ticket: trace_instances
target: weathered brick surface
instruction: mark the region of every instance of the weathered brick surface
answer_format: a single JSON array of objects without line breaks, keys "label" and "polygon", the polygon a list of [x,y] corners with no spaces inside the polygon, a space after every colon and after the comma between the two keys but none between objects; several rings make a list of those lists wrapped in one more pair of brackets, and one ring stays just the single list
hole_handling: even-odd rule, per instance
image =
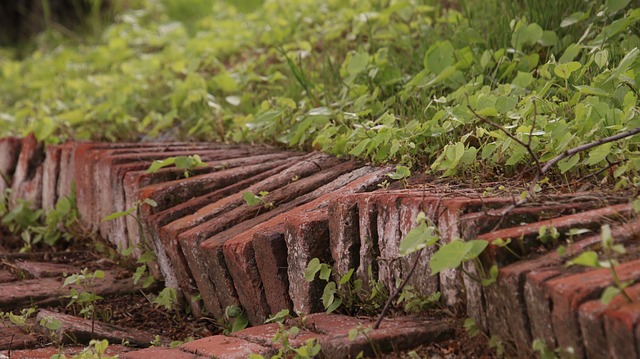
[{"label": "weathered brick surface", "polygon": [[[608,336],[605,332],[605,325],[604,320],[606,312],[615,311],[628,304],[627,300],[621,295],[617,295],[609,304],[603,304],[601,300],[594,300],[586,302],[579,307],[578,313],[578,317],[580,324],[580,329],[585,349],[586,356],[590,358],[603,358],[612,356],[608,349],[607,341],[613,340],[613,333]],[[626,293],[633,299],[636,300],[640,298],[640,284],[635,284],[625,289]],[[633,334],[630,329],[624,338],[615,338],[614,346],[620,345],[621,339],[625,340],[629,339],[629,334]],[[635,334],[634,339],[637,345],[639,337]],[[628,345],[628,341],[623,345]]]},{"label": "weathered brick surface", "polygon": [[[232,337],[236,337],[251,342],[259,344],[265,347],[272,347],[277,351],[281,346],[280,341],[274,340],[277,334],[280,330],[288,330],[286,326],[282,329],[278,323],[271,323],[263,325],[248,328],[231,334]],[[299,331],[297,335],[292,335],[288,337],[289,345],[295,348],[304,346],[309,339],[317,339],[324,337],[324,335],[311,332],[311,331],[298,327]]]},{"label": "weathered brick surface", "polygon": [[267,356],[273,353],[273,349],[238,338],[219,335],[204,338],[183,344],[178,349],[199,355],[212,358],[225,359],[242,359],[247,358],[252,353]]},{"label": "weathered brick surface", "polygon": [[623,305],[615,309],[609,310],[605,313],[604,320],[606,334],[609,353],[608,353],[611,358],[621,359],[626,358],[638,358],[640,355],[639,345],[640,339],[638,325],[640,321],[640,303],[636,302]]},{"label": "weathered brick surface", "polygon": [[[599,269],[564,277],[553,278],[546,283],[546,288],[553,302],[551,321],[558,344],[563,347],[573,346],[578,357],[582,357],[584,353],[584,346],[581,340],[581,335],[578,320],[577,309],[583,302],[598,298],[606,287],[613,284],[613,280],[608,269]],[[625,282],[630,280],[637,281],[640,277],[640,259],[616,266],[616,271],[621,281]]]},{"label": "weathered brick surface", "polygon": [[[290,202],[245,223],[209,239],[201,245],[213,250],[221,245],[224,252],[225,263],[230,273],[240,301],[248,311],[251,320],[255,323],[261,322],[270,314],[274,314],[280,309],[269,308],[267,298],[278,296],[288,297],[288,292],[278,292],[287,286],[284,282],[282,286],[267,287],[264,283],[273,279],[263,279],[270,274],[281,271],[281,257],[275,261],[269,261],[270,256],[264,256],[261,264],[262,269],[256,268],[255,252],[253,248],[254,234],[266,231],[273,231],[282,223],[286,224],[290,219],[305,215],[313,211],[326,209],[331,200],[341,195],[349,193],[370,190],[377,185],[388,170],[375,169],[368,167],[363,167],[343,175],[323,186]],[[271,253],[285,245],[281,242],[268,242],[273,245]],[[210,266],[214,271],[221,267]],[[283,237],[272,237],[277,240],[285,237],[283,232]],[[291,262],[284,266],[290,268]],[[303,264],[296,264],[306,266],[308,261]],[[291,253],[286,251],[287,256]]]},{"label": "weathered brick surface", "polygon": [[18,349],[31,348],[37,345],[38,341],[36,337],[30,333],[26,333],[22,328],[13,325],[9,326],[2,325],[0,328],[0,350]]},{"label": "weathered brick surface", "polygon": [[328,217],[326,209],[289,218],[285,225],[285,232],[284,236],[288,248],[293,248],[288,253],[288,273],[290,282],[289,289],[289,294],[293,303],[294,311],[301,313],[312,313],[324,310],[320,301],[325,283],[320,281],[307,282],[303,276],[307,265],[311,259],[317,258],[323,263],[330,263]]},{"label": "weathered brick surface", "polygon": [[266,301],[272,315],[284,309],[293,310],[293,304],[289,296],[289,285],[287,257],[288,251],[284,237],[284,224],[277,224],[269,227],[265,226],[263,230],[255,231],[252,238],[255,259],[261,283],[264,290]]},{"label": "weathered brick surface", "polygon": [[358,267],[359,263],[360,238],[359,223],[359,214],[357,202],[357,197],[351,196],[342,196],[330,202],[328,209],[328,219],[330,238],[330,246],[331,256],[334,262],[333,269],[339,276],[347,273],[350,269]]},{"label": "weathered brick surface", "polygon": [[[268,210],[260,206],[248,206],[239,198],[235,199],[231,197],[226,200],[239,201],[240,206],[227,211],[224,216],[219,216],[192,228],[184,232],[178,236],[182,249],[206,304],[211,303],[210,311],[215,313],[215,299],[209,297],[217,294],[222,308],[238,302],[235,288],[222,251],[222,247],[227,240],[248,230],[257,225],[293,208],[298,204],[306,203],[322,194],[328,192],[325,187],[318,188],[356,166],[356,163],[347,162],[330,168],[323,173],[318,173],[291,183],[287,183],[281,188],[277,188],[269,193],[263,200],[274,203],[275,208]],[[270,179],[250,187],[253,193],[258,193],[264,185],[273,185]],[[274,178],[279,182],[291,178],[291,173],[286,170]],[[220,210],[220,202],[211,206],[214,211]],[[260,301],[263,310],[266,302],[261,294]],[[318,159],[309,164],[318,169]],[[350,177],[358,171],[353,171],[345,176]],[[249,311],[251,319],[256,319],[251,317],[253,312]],[[249,255],[252,248],[247,248]],[[289,170],[297,167],[292,165]],[[204,240],[208,241],[199,246]]]},{"label": "weathered brick surface", "polygon": [[42,165],[43,169],[42,190],[42,204],[41,208],[48,211],[53,209],[58,199],[58,182],[60,170],[60,162],[63,146],[50,145],[45,148],[45,157],[44,162]]},{"label": "weathered brick surface", "polygon": [[[120,343],[126,340],[131,346],[142,347],[148,347],[155,336],[150,333],[134,329],[120,327],[103,322],[90,320],[42,309],[40,309],[36,317],[37,329],[43,334],[49,336],[54,335],[59,342],[73,344],[83,344],[88,345],[91,339],[105,339],[112,343]],[[44,326],[39,324],[45,318],[50,318],[60,321],[61,325],[60,329],[54,334]]]},{"label": "weathered brick surface", "polygon": [[5,283],[9,282],[14,281],[17,279],[11,271],[2,269],[1,271],[0,269],[0,283]]},{"label": "weathered brick surface", "polygon": [[10,183],[5,182],[13,177],[20,153],[22,143],[21,139],[10,137],[0,139],[0,155],[0,193],[4,193],[5,189],[9,187]]},{"label": "weathered brick surface", "polygon": [[42,183],[43,169],[41,165],[44,160],[44,148],[42,143],[39,143],[33,134],[22,139],[21,150],[12,180],[11,193],[11,203],[14,205],[21,199],[29,202],[32,208],[41,208],[42,200]]},{"label": "weathered brick surface", "polygon": [[54,277],[63,276],[63,274],[71,274],[80,272],[81,269],[74,266],[63,264],[43,262],[25,261],[16,261],[14,265],[19,270],[23,272],[27,278],[35,278]]},{"label": "weathered brick surface", "polygon": [[[68,358],[86,351],[86,346],[68,346],[63,348],[51,347],[32,349],[17,350],[5,351],[0,351],[0,354],[4,355],[8,358],[15,359],[50,359],[52,356],[60,354],[64,355]],[[122,345],[115,344],[110,344],[107,348],[104,354],[110,356],[122,355],[132,349]]]},{"label": "weathered brick surface", "polygon": [[450,324],[442,321],[433,321],[409,317],[382,321],[380,329],[369,331],[366,335],[360,334],[353,340],[349,338],[347,334],[334,335],[320,339],[323,354],[329,358],[353,358],[362,353],[366,357],[374,357],[381,353],[396,353],[413,348],[419,345],[426,345],[444,340],[452,337],[455,333],[454,327]]},{"label": "weathered brick surface", "polygon": [[163,358],[180,359],[204,359],[211,358],[208,356],[204,356],[184,351],[178,349],[174,349],[158,347],[149,348],[125,353],[120,355],[119,358],[124,359],[159,359]]}]

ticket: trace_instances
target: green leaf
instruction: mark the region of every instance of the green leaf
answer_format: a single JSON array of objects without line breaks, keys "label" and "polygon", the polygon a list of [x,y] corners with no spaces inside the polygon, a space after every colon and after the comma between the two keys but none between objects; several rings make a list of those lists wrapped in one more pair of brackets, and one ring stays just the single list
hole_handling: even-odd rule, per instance
[{"label": "green leaf", "polygon": [[612,14],[627,7],[631,0],[607,0],[605,5],[607,9],[608,12]]},{"label": "green leaf", "polygon": [[442,42],[437,42],[429,47],[425,55],[424,62],[424,67],[430,71],[431,73],[438,74],[442,73],[445,69],[455,64],[455,56],[454,58],[455,49],[450,41],[446,41]]},{"label": "green leaf", "polygon": [[103,222],[108,221],[119,218],[124,217],[131,214],[135,211],[136,211],[136,207],[132,207],[125,211],[117,212],[115,212],[111,214],[104,217],[101,221]]},{"label": "green leaf", "polygon": [[409,168],[405,166],[399,166],[396,166],[396,171],[393,173],[387,174],[388,177],[395,180],[399,180],[407,178],[411,176],[411,172]]},{"label": "green leaf", "polygon": [[174,157],[170,157],[163,160],[156,160],[154,161],[146,172],[147,173],[156,173],[159,169],[175,164],[176,158]]},{"label": "green leaf", "polygon": [[327,309],[334,303],[335,295],[337,292],[336,283],[334,282],[328,282],[324,288],[323,294],[321,298],[324,308]]},{"label": "green leaf", "polygon": [[405,256],[428,246],[435,244],[439,238],[434,227],[428,226],[423,222],[414,228],[400,241],[399,252],[401,256]]},{"label": "green leaf", "polygon": [[533,45],[541,39],[543,35],[543,30],[538,24],[532,23],[532,24],[520,26],[512,35],[511,42],[512,46],[517,49],[521,49],[525,45]]},{"label": "green leaf", "polygon": [[589,153],[588,165],[594,165],[599,163],[605,159],[611,152],[612,142],[607,143],[603,144],[594,148]]},{"label": "green leaf", "polygon": [[316,273],[320,270],[321,266],[321,264],[318,258],[314,258],[312,259],[311,259],[306,268],[304,274],[305,279],[307,282],[311,282],[314,280]]},{"label": "green leaf", "polygon": [[434,275],[444,270],[460,267],[463,261],[471,260],[477,257],[487,246],[489,242],[482,240],[474,240],[466,242],[459,240],[455,240],[440,247],[434,254],[430,260],[431,275]]},{"label": "green leaf", "polygon": [[601,303],[607,305],[612,301],[614,297],[621,293],[621,291],[618,287],[610,286],[606,288],[605,289],[602,294],[600,299]]},{"label": "green leaf", "polygon": [[349,154],[354,156],[358,156],[363,153],[367,146],[371,140],[367,138],[365,139],[364,139],[355,147],[350,151],[349,150]]},{"label": "green leaf", "polygon": [[328,281],[332,272],[332,268],[328,265],[323,263],[320,267],[320,273],[319,278],[323,280]]},{"label": "green leaf", "polygon": [[588,14],[583,12],[575,12],[570,15],[562,20],[560,26],[561,28],[567,27],[584,20],[588,18]]},{"label": "green leaf", "polygon": [[594,56],[594,60],[598,67],[602,69],[604,67],[608,64],[609,54],[608,50],[604,49],[603,50],[596,52]]},{"label": "green leaf", "polygon": [[348,75],[355,75],[365,70],[368,64],[369,60],[369,55],[364,52],[359,52],[355,53],[352,53],[351,57],[348,60],[347,69]]},{"label": "green leaf", "polygon": [[579,155],[576,154],[568,158],[566,158],[558,162],[558,167],[561,171],[561,174],[563,174],[570,170],[578,163],[580,159]]},{"label": "green leaf", "polygon": [[252,206],[259,204],[261,202],[261,198],[251,192],[246,192],[244,193],[243,194],[243,198],[247,205]]},{"label": "green leaf", "polygon": [[588,267],[597,268],[601,267],[598,258],[598,254],[594,251],[587,251],[582,253],[573,259],[567,262],[568,265],[579,265]]}]

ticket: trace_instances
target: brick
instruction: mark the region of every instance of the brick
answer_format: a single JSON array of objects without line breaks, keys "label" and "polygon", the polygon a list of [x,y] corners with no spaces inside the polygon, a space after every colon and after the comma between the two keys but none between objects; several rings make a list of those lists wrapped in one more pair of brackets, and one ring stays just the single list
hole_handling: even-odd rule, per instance
[{"label": "brick", "polygon": [[[607,286],[612,285],[613,281],[608,269],[597,269],[573,275],[551,279],[546,282],[545,289],[550,296],[553,303],[551,318],[553,329],[559,345],[563,347],[573,347],[577,356],[582,357],[585,351],[582,341],[577,312],[579,305],[586,301],[599,298],[602,292]],[[635,260],[616,266],[616,271],[621,281],[636,280],[640,279],[640,260]]]},{"label": "brick", "polygon": [[[267,172],[281,164],[291,162],[296,157],[294,153],[285,152],[261,155],[252,155],[246,150],[225,151],[216,155],[200,156],[209,166],[195,169],[190,177],[207,173],[217,172],[240,167],[245,168],[256,164],[271,168]],[[142,188],[147,186],[169,181],[178,180],[183,175],[183,171],[175,168],[164,168],[155,173],[146,173],[146,171],[131,171],[125,174],[123,181],[123,205],[116,202],[116,208],[120,205],[124,208],[131,208],[136,200],[141,199],[138,192]],[[129,245],[134,245],[139,242],[140,235],[138,221],[129,215],[125,218],[126,226],[126,233]],[[163,210],[176,206],[175,202],[173,205],[159,208],[144,206],[137,213],[138,219],[145,221],[147,217]],[[211,192],[185,198],[178,205],[194,197],[206,196]],[[247,172],[245,178],[238,178],[229,185],[245,180],[251,175]],[[238,159],[233,156],[240,156]]]},{"label": "brick", "polygon": [[42,166],[43,168],[42,191],[42,209],[49,211],[55,208],[55,205],[58,199],[58,182],[60,167],[60,161],[62,150],[62,146],[50,145],[45,148],[45,158]]},{"label": "brick", "polygon": [[57,277],[66,274],[79,273],[80,269],[74,266],[63,264],[43,262],[25,261],[16,261],[14,264],[17,269],[27,274],[27,278],[34,278]]},{"label": "brick", "polygon": [[274,314],[284,309],[290,310],[293,313],[293,304],[289,296],[289,283],[287,267],[287,249],[284,237],[284,224],[278,224],[253,233],[252,241],[254,250],[256,264],[259,274],[261,283],[264,290],[267,304],[270,310],[270,314]]},{"label": "brick", "polygon": [[359,264],[360,238],[359,223],[359,215],[357,201],[357,197],[353,196],[341,196],[330,202],[328,209],[328,218],[330,238],[330,246],[331,256],[334,264],[333,267],[334,272],[340,276],[346,273],[353,268],[357,268]]},{"label": "brick", "polygon": [[360,334],[353,340],[349,339],[348,334],[340,334],[322,338],[320,342],[323,354],[329,358],[353,358],[363,353],[365,357],[372,357],[377,356],[381,353],[396,353],[412,349],[421,345],[428,345],[452,338],[455,334],[455,329],[452,324],[445,321],[428,320],[410,317],[387,320],[382,322],[379,329],[370,331],[365,335]]},{"label": "brick", "polygon": [[324,310],[320,300],[326,282],[317,279],[310,283],[305,280],[304,273],[308,263],[312,258],[317,258],[323,263],[330,263],[328,217],[326,210],[319,210],[308,214],[289,218],[285,225],[285,238],[288,248],[296,249],[288,252],[288,258],[289,294],[293,303],[294,311],[298,313],[312,313]]},{"label": "brick", "polygon": [[0,269],[0,283],[4,283],[11,282],[16,280],[16,277],[8,270]]},{"label": "brick", "polygon": [[[555,338],[552,331],[550,319],[549,298],[542,288],[543,283],[547,280],[561,274],[559,266],[566,260],[555,251],[550,252],[535,258],[514,263],[500,268],[498,283],[485,288],[488,322],[490,331],[503,337],[511,336],[516,344],[522,350],[530,348],[532,339],[544,339],[549,347],[556,347]],[[636,221],[612,228],[614,238],[622,242],[633,238],[640,229],[640,223]],[[599,243],[601,239],[599,234],[591,235],[566,245],[566,253],[579,253],[586,248]]]},{"label": "brick", "polygon": [[[240,234],[256,225],[292,208],[292,204],[288,202],[300,197],[306,202],[310,200],[305,194],[321,186],[355,165],[354,162],[333,166],[336,162],[322,160],[329,157],[315,155],[294,165],[275,176],[252,186],[248,190],[255,193],[265,190],[270,192],[265,201],[274,203],[276,207],[266,211],[262,206],[247,206],[240,193],[203,208],[193,216],[183,218],[165,227],[166,229],[177,223],[190,221],[194,216],[199,222],[203,217],[211,219],[187,230],[177,236],[199,290],[211,313],[222,313],[216,303],[220,302],[221,308],[238,303],[233,282],[227,269],[221,246],[228,238]],[[290,183],[291,178],[301,172],[314,173],[321,169],[320,164],[332,167],[326,170]],[[205,240],[210,241],[210,246],[198,247]],[[261,304],[265,303],[264,296],[260,296]],[[217,282],[218,287],[213,290],[213,282]],[[215,300],[212,296],[218,296],[219,300]],[[208,240],[214,236],[218,238]],[[225,231],[224,235],[218,233]]]},{"label": "brick", "polygon": [[[102,159],[116,156],[141,154],[160,151],[166,152],[183,150],[186,148],[193,150],[210,148],[205,145],[199,145],[175,143],[138,143],[134,144],[128,143],[112,143],[108,144],[92,143],[79,143],[74,149],[74,179],[76,186],[78,209],[86,226],[93,231],[97,231],[101,218],[98,206],[102,203],[97,199],[101,196],[108,196],[107,186],[110,185],[102,173],[98,174],[97,167],[98,162]],[[100,186],[98,179],[106,183]]]},{"label": "brick", "polygon": [[7,350],[22,349],[37,346],[38,340],[35,336],[29,333],[25,333],[20,327],[12,325],[8,326],[2,325],[0,328],[0,350]]},{"label": "brick", "polygon": [[112,213],[126,210],[123,185],[124,176],[129,171],[135,171],[146,170],[154,160],[161,160],[168,157],[193,155],[195,153],[200,153],[204,155],[225,153],[219,150],[211,150],[201,146],[184,147],[161,151],[150,151],[143,153],[116,154],[107,156],[102,156],[94,166],[94,174],[97,194],[96,201],[96,218],[101,235],[119,248],[124,249],[128,247],[126,232],[126,225],[125,218],[121,217],[111,221],[101,221],[104,217]]},{"label": "brick", "polygon": [[[177,205],[143,218],[143,223],[146,233],[153,244],[166,286],[173,288],[180,289],[179,282],[187,288],[185,294],[191,294],[197,291],[186,262],[178,243],[177,238],[169,236],[163,227],[176,220],[191,215],[207,205],[243,191],[250,186],[284,170],[289,165],[286,163],[281,166],[238,181],[230,185],[198,197],[193,198]],[[227,171],[243,171],[242,167]],[[224,176],[233,176],[226,172]]]},{"label": "brick", "polygon": [[328,336],[332,336],[348,334],[351,329],[361,326],[364,327],[373,326],[374,321],[360,318],[337,314],[318,313],[314,313],[295,319],[297,320],[293,322],[299,326],[303,326],[316,333]]},{"label": "brick", "polygon": [[45,278],[41,279],[35,279],[23,280],[15,282],[3,283],[0,284],[0,306],[4,311],[30,305],[34,303],[39,303],[54,300],[58,300],[58,297],[66,293],[61,289],[62,284],[59,278]]},{"label": "brick", "polygon": [[105,339],[112,343],[119,343],[127,340],[131,346],[144,347],[149,346],[154,337],[151,333],[129,328],[125,328],[98,321],[94,321],[51,311],[40,309],[36,318],[37,328],[43,335],[52,335],[49,329],[39,324],[45,318],[52,318],[61,322],[61,326],[55,334],[58,341],[64,343],[79,343],[87,345],[91,339]]},{"label": "brick", "polygon": [[220,359],[242,359],[246,358],[251,354],[260,354],[264,356],[270,356],[274,351],[270,348],[238,338],[219,335],[200,339],[186,343],[178,347],[181,350],[193,353],[198,355]]},{"label": "brick", "polygon": [[[556,278],[561,275],[561,270],[554,268],[549,268],[530,272],[525,279],[523,292],[527,310],[527,314],[530,321],[530,334],[526,335],[527,331],[522,332],[518,331],[521,336],[520,338],[515,338],[519,347],[524,347],[528,343],[535,339],[541,339],[545,341],[549,347],[557,347],[557,339],[554,333],[551,321],[552,301],[549,294],[545,289],[545,283],[550,280]],[[507,329],[515,327],[507,321]],[[503,314],[503,320],[507,319],[508,312]]]},{"label": "brick", "polygon": [[0,153],[4,154],[0,158],[0,194],[4,193],[5,190],[10,187],[10,180],[14,175],[21,149],[22,143],[20,139],[12,137],[6,137],[4,138],[0,138]]},{"label": "brick", "polygon": [[41,208],[42,202],[42,182],[43,170],[41,165],[44,160],[44,149],[43,144],[38,142],[34,135],[31,134],[22,140],[20,156],[19,156],[14,175],[12,181],[10,202],[14,206],[20,198],[28,202],[32,208],[36,209]]},{"label": "brick", "polygon": [[119,355],[119,358],[124,359],[157,359],[161,358],[184,359],[206,359],[211,357],[190,353],[178,349],[174,349],[158,347],[148,348],[129,352]]},{"label": "brick", "polygon": [[606,311],[604,317],[604,323],[609,353],[607,354],[612,358],[638,358],[640,354],[638,347],[640,337],[637,328],[640,321],[640,303],[635,302],[623,305],[618,308]]},{"label": "brick", "polygon": [[[134,206],[135,202],[140,199],[137,192],[139,188],[155,183],[178,180],[182,179],[184,170],[179,170],[174,167],[162,169],[155,173],[146,174],[146,171],[151,164],[150,160],[161,159],[174,156],[193,155],[196,151],[209,166],[193,169],[190,178],[216,171],[226,165],[229,169],[250,162],[241,157],[250,157],[255,153],[260,153],[265,150],[260,147],[254,149],[250,148],[240,148],[236,146],[220,149],[214,149],[220,146],[214,146],[213,150],[202,148],[176,152],[148,153],[141,155],[134,155],[135,161],[131,162],[131,155],[114,156],[110,165],[111,181],[111,190],[107,193],[111,194],[111,208],[107,210],[105,215],[111,213],[125,210]],[[124,243],[134,247],[136,257],[141,251],[138,247],[139,243],[138,222],[131,215],[121,219],[101,224],[115,243]],[[158,208],[143,206],[136,216],[141,218],[166,208],[166,203],[160,202]],[[177,196],[171,198],[171,203],[176,203],[182,199]],[[201,187],[197,186],[193,189],[202,191]],[[271,166],[276,166],[275,162]]]},{"label": "brick", "polygon": [[[578,315],[586,356],[592,358],[602,358],[611,356],[608,350],[608,338],[605,332],[604,315],[606,311],[614,311],[629,303],[621,295],[617,295],[610,303],[605,305],[599,300],[594,300],[583,303],[578,310]],[[640,284],[636,284],[626,288],[626,293],[633,299],[640,298]],[[625,345],[630,345],[628,341]],[[616,339],[619,342],[613,345],[617,345],[620,341]],[[636,344],[638,340],[636,335]]]},{"label": "brick", "polygon": [[[4,283],[0,283],[0,307],[4,310],[13,309],[34,304],[41,305],[60,302],[60,296],[68,294],[70,287],[62,287],[63,279],[59,278],[46,278],[28,279]],[[139,290],[142,287],[134,285],[130,277],[117,279],[117,275],[113,271],[105,270],[105,277],[99,280],[94,283],[94,291],[99,295],[104,297],[113,295],[131,293]]]},{"label": "brick", "polygon": [[75,188],[74,172],[75,170],[75,148],[78,142],[67,142],[60,146],[61,150],[59,164],[57,187],[56,192],[59,198],[72,195],[72,184]]},{"label": "brick", "polygon": [[[55,355],[62,354],[69,357],[82,353],[87,348],[84,346],[68,346],[61,348],[51,346],[49,347],[34,349],[15,350],[7,351],[0,351],[0,354],[4,355],[13,359],[48,359]],[[110,356],[121,355],[131,349],[121,345],[110,344],[107,348],[104,354]]]},{"label": "brick", "polygon": [[[279,330],[281,330],[279,323],[270,323],[262,325],[248,328],[237,332],[231,333],[231,337],[236,337],[247,341],[259,344],[265,347],[273,347],[276,351],[281,347],[281,343],[274,340]],[[298,326],[299,334],[288,337],[289,345],[294,348],[297,348],[305,345],[308,340],[318,339],[324,335],[314,333]],[[290,326],[286,325],[283,330],[289,330]]]},{"label": "brick", "polygon": [[[376,203],[374,197],[368,196],[359,196],[358,202],[360,247],[359,254],[359,263],[355,273],[355,278],[362,280],[363,286],[369,292],[371,289],[369,285],[371,280],[375,280],[378,276],[378,262],[375,260],[380,256],[378,246],[377,220],[378,216]],[[361,298],[360,299],[365,300],[368,298]],[[371,277],[368,273],[371,272]]]}]

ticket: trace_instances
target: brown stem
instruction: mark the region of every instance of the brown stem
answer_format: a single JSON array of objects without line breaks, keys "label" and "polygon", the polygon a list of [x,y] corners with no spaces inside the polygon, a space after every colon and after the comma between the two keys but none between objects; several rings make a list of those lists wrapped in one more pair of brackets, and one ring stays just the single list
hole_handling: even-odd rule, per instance
[{"label": "brown stem", "polygon": [[373,327],[374,330],[379,328],[380,324],[394,299],[398,296],[404,287],[408,282],[416,268],[419,262],[422,252],[424,248],[422,248],[417,252],[415,260],[412,266],[410,271],[401,283],[395,290],[391,296],[387,300],[384,307],[377,320]]}]

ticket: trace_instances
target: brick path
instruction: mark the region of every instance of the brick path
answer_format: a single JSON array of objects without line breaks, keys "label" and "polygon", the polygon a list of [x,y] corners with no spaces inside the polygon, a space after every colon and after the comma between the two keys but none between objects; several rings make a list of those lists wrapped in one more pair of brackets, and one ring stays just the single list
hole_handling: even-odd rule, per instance
[{"label": "brick path", "polygon": [[[189,299],[200,293],[203,302],[188,301],[194,313],[205,311],[220,319],[228,305],[242,306],[254,327],[229,337],[205,338],[174,349],[154,348],[128,353],[124,357],[144,358],[163,354],[184,357],[210,356],[225,357],[243,356],[243,349],[270,355],[276,348],[269,338],[276,325],[257,326],[282,309],[305,313],[321,312],[322,282],[307,283],[302,275],[311,257],[332,264],[337,274],[355,268],[355,277],[368,281],[368,270],[388,288],[406,275],[415,257],[399,257],[399,241],[414,227],[417,214],[422,210],[437,226],[443,243],[456,239],[513,240],[508,249],[491,245],[482,258],[484,265],[496,262],[500,268],[498,284],[484,288],[460,271],[452,269],[431,277],[428,264],[433,248],[424,252],[410,284],[426,296],[439,289],[443,304],[456,313],[473,317],[486,332],[512,342],[520,353],[530,353],[533,339],[543,339],[549,347],[572,347],[578,357],[638,357],[640,306],[617,297],[607,306],[598,301],[601,293],[614,282],[608,270],[565,266],[567,260],[588,249],[599,249],[601,225],[610,224],[616,242],[627,246],[627,254],[619,259],[618,274],[623,281],[640,279],[640,254],[635,243],[640,226],[626,197],[603,198],[584,193],[550,197],[511,211],[503,218],[496,213],[512,203],[511,197],[484,197],[476,191],[461,188],[417,189],[384,191],[377,188],[392,168],[378,168],[317,153],[284,152],[272,148],[210,144],[170,143],[123,144],[71,143],[44,148],[32,138],[0,140],[0,172],[13,178],[11,202],[24,197],[37,207],[51,208],[57,199],[68,194],[74,181],[79,210],[83,223],[121,250],[142,245],[152,247],[158,257],[154,274]],[[384,348],[387,342],[407,348],[451,335],[451,326],[436,321],[425,325],[438,330],[421,332],[413,319],[405,318],[406,324],[395,323],[370,335]],[[346,357],[368,347],[345,339],[345,332],[324,331],[307,326],[301,337],[316,337],[329,357]],[[195,170],[189,178],[182,177],[182,170],[167,167],[153,174],[145,171],[153,160],[198,153],[209,166]],[[148,198],[158,202],[158,207],[143,205],[136,212],[146,236],[141,236],[139,224],[132,217],[102,223],[101,218]],[[553,244],[542,246],[538,239],[541,226],[554,227],[569,256],[558,255]],[[270,192],[263,199],[274,207],[246,206],[242,193]],[[635,301],[640,295],[640,285],[633,285],[627,289]],[[477,275],[477,269],[470,264],[464,269]],[[571,228],[589,229],[570,235]]]}]

